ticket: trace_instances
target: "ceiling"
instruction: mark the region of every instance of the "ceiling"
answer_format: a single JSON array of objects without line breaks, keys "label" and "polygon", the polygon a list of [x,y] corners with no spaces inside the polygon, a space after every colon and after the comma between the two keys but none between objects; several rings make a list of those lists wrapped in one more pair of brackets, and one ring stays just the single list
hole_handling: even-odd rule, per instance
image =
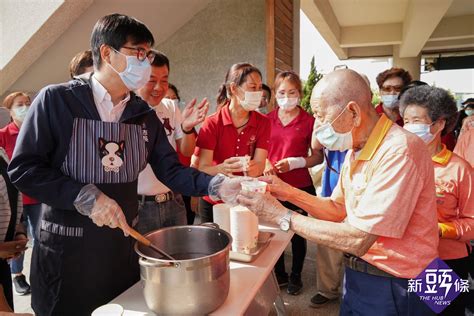
[{"label": "ceiling", "polygon": [[[89,42],[91,31],[96,21],[102,16],[113,13],[120,13],[133,16],[145,23],[154,35],[156,46],[173,34],[209,4],[212,0],[79,0],[30,0],[26,1],[8,0],[2,0],[0,4],[0,25],[2,36],[1,43],[2,59],[0,59],[0,95],[12,90],[36,91],[45,85],[45,75],[49,83],[62,82],[68,79],[68,64],[72,57],[80,51],[90,48]],[[4,48],[7,42],[9,45],[8,49]]]},{"label": "ceiling", "polygon": [[416,57],[423,53],[427,53],[474,50],[474,0],[301,0],[301,8],[340,59],[359,57],[394,56],[401,58]]}]

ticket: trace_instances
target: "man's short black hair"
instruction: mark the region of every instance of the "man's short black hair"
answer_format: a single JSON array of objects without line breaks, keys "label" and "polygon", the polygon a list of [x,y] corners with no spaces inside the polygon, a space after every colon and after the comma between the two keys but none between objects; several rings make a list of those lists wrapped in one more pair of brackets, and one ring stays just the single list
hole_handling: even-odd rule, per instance
[{"label": "man's short black hair", "polygon": [[91,35],[91,48],[95,67],[99,69],[102,62],[100,54],[100,48],[102,44],[110,46],[117,50],[118,50],[129,41],[134,45],[146,43],[153,47],[154,43],[154,39],[152,34],[146,26],[135,18],[120,14],[112,14],[100,18],[95,25]]},{"label": "man's short black hair", "polygon": [[150,64],[153,66],[158,67],[167,66],[169,72],[170,70],[170,65],[169,60],[165,54],[161,52],[156,50],[152,50],[152,51],[154,54],[154,58],[152,63]]}]

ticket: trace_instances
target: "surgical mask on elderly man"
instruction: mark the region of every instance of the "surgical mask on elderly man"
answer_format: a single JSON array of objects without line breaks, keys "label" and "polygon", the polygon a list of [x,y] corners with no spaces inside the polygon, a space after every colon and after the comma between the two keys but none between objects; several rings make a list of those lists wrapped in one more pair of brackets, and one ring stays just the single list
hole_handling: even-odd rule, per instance
[{"label": "surgical mask on elderly man", "polygon": [[109,64],[106,64],[113,70],[118,74],[126,87],[131,91],[140,89],[147,83],[150,77],[151,73],[151,66],[149,61],[147,58],[142,61],[138,60],[136,56],[129,56],[124,54],[119,51],[114,49],[118,53],[126,57],[127,64],[125,70],[121,72],[119,72]]},{"label": "surgical mask on elderly man", "polygon": [[238,97],[241,106],[247,111],[255,111],[260,105],[263,94],[263,91],[246,91],[242,89],[241,89],[244,93],[244,99],[241,99]]},{"label": "surgical mask on elderly man", "polygon": [[467,116],[471,116],[474,115],[474,109],[465,109],[464,111]]},{"label": "surgical mask on elderly man", "polygon": [[347,105],[331,123],[326,123],[316,129],[314,133],[320,144],[329,150],[334,151],[344,151],[353,148],[352,128],[348,133],[339,133],[335,131],[332,125],[341,115],[347,108]]},{"label": "surgical mask on elderly man", "polygon": [[432,124],[417,124],[407,123],[402,127],[408,131],[416,135],[422,139],[426,144],[428,144],[434,139],[434,135],[431,133],[430,128]]},{"label": "surgical mask on elderly man", "polygon": [[385,107],[389,109],[392,109],[396,107],[397,105],[398,95],[381,95],[382,102]]},{"label": "surgical mask on elderly man", "polygon": [[277,102],[280,108],[284,110],[291,110],[295,108],[298,104],[299,102],[299,98],[295,97],[287,98],[289,97],[284,97],[282,98],[277,98]]}]

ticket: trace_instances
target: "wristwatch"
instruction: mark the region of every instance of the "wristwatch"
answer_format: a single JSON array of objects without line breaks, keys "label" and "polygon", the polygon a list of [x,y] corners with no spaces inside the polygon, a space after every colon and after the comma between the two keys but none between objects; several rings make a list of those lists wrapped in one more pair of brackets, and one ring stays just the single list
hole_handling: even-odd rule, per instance
[{"label": "wristwatch", "polygon": [[285,232],[287,232],[290,230],[291,224],[291,217],[294,211],[288,210],[287,214],[280,219],[279,222],[280,229]]}]

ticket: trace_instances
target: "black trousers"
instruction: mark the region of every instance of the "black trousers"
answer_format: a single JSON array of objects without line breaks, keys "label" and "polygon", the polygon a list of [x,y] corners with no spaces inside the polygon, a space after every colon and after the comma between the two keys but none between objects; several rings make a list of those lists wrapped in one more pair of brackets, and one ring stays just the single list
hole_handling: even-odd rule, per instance
[{"label": "black trousers", "polygon": [[[464,316],[468,297],[468,293],[460,293],[460,295],[445,309],[438,315],[449,316]],[[462,279],[468,279],[470,259],[468,255],[467,257],[458,259],[448,260],[442,260]]]},{"label": "black trousers", "polygon": [[4,295],[6,299],[12,310],[14,309],[13,300],[12,284],[11,273],[10,267],[7,261],[3,259],[0,259],[0,283],[2,284],[3,288]]},{"label": "black trousers", "polygon": [[201,219],[201,223],[212,222],[213,222],[213,204],[210,203],[201,198],[199,202],[199,214]]},{"label": "black trousers", "polygon": [[195,213],[192,211],[191,204],[191,197],[189,196],[184,196],[184,195],[182,196],[185,206],[186,210],[187,224],[189,225],[193,225],[195,217]]},{"label": "black trousers", "polygon": [[[307,249],[307,241],[302,237],[296,234],[291,238],[292,250],[292,256],[293,254],[292,263],[291,274],[294,275],[300,276],[303,269],[303,266],[306,255]],[[275,271],[276,275],[283,276],[288,276],[285,269],[284,254],[282,254],[277,262],[275,266]],[[287,208],[296,211],[301,214],[307,216],[307,212],[301,210],[295,205],[285,201],[281,203]],[[312,195],[316,195],[315,188],[311,185],[300,189]]]}]

